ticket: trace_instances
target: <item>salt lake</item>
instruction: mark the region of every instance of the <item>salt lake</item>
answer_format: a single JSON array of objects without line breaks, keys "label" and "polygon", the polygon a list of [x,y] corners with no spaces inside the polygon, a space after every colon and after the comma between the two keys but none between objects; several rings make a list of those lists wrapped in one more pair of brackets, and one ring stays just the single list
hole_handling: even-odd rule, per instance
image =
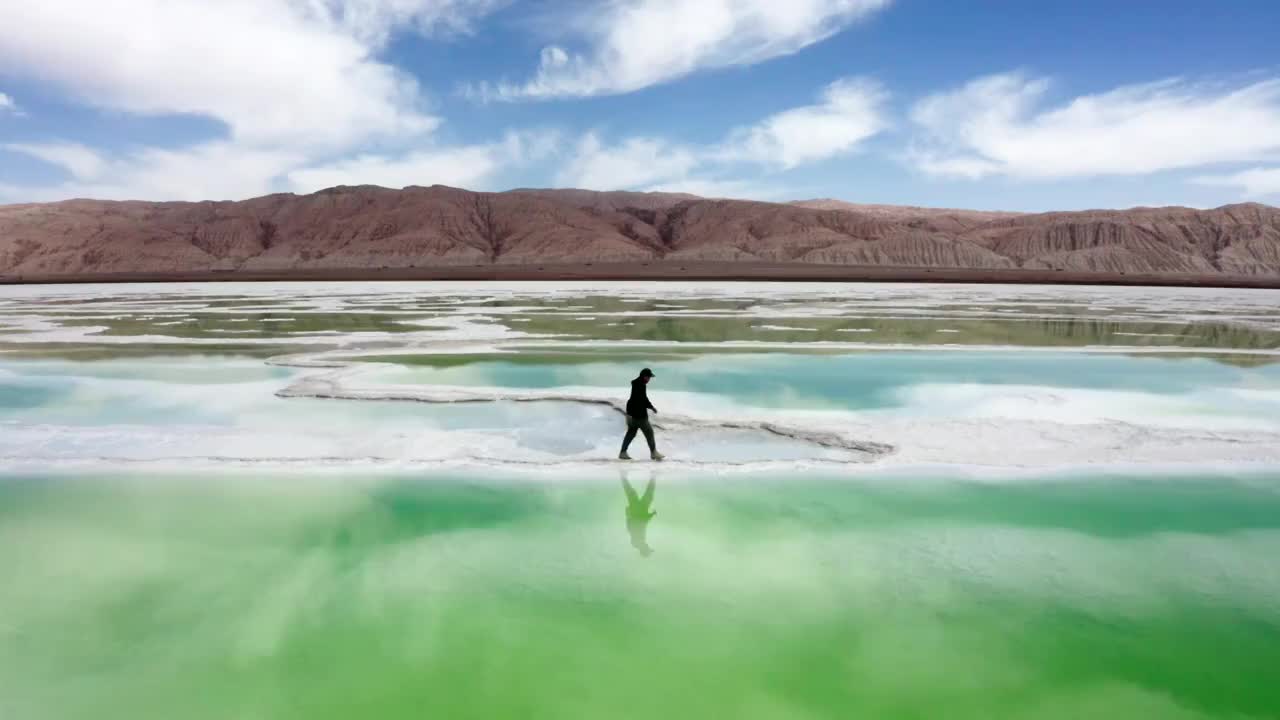
[{"label": "salt lake", "polygon": [[[1280,691],[1269,679],[1280,660],[1280,292],[1197,289],[931,285],[561,283],[218,284],[0,287],[0,625],[0,717],[421,717],[771,717],[1005,717],[1272,717],[1280,715]],[[641,367],[653,367],[654,424],[666,463],[616,461],[628,383]]]}]

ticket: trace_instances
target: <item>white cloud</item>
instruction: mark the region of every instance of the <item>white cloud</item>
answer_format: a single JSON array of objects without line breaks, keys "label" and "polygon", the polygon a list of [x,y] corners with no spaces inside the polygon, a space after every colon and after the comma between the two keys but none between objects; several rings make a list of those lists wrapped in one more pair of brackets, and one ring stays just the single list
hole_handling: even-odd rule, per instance
[{"label": "white cloud", "polygon": [[604,190],[629,189],[684,177],[700,163],[695,150],[670,143],[662,139],[641,137],[628,139],[615,146],[606,146],[596,133],[589,133],[579,142],[575,155],[558,176],[557,181],[559,185]]},{"label": "white cloud", "polygon": [[735,131],[725,145],[722,154],[725,160],[744,160],[787,169],[854,151],[860,143],[884,130],[888,125],[883,108],[887,95],[875,82],[862,79],[844,79],[831,84],[824,91],[819,104],[796,108],[776,114],[754,126]]},{"label": "white cloud", "polygon": [[340,26],[364,42],[380,45],[386,42],[393,28],[405,26],[413,27],[422,34],[471,33],[473,21],[507,4],[511,0],[312,0],[312,9],[333,23]]},{"label": "white cloud", "polygon": [[443,184],[479,188],[493,181],[503,170],[543,160],[558,149],[558,134],[549,131],[510,132],[494,143],[456,146],[435,145],[394,155],[365,153],[321,163],[313,162],[306,154],[294,151],[253,149],[230,141],[213,141],[178,150],[149,149],[106,159],[85,147],[72,145],[28,146],[2,146],[9,150],[28,153],[69,169],[74,180],[46,187],[0,186],[0,197],[18,201],[42,201],[81,197],[122,200],[237,200],[281,191],[310,192],[339,185],[373,184],[396,188],[412,185]]},{"label": "white cloud", "polygon": [[1269,80],[1235,88],[1210,87],[1177,80],[1123,87],[1105,93],[1078,97],[1061,106],[1039,109],[1049,86],[1047,81],[1012,73],[978,78],[959,89],[927,97],[915,105],[910,116],[923,133],[908,156],[918,168],[930,174],[977,178],[994,174],[1030,179],[1048,179],[1110,175],[1135,175],[1221,163],[1250,162],[1280,155],[1280,80]]},{"label": "white cloud", "polygon": [[600,189],[628,189],[657,190],[719,196],[761,197],[778,196],[777,188],[748,181],[717,178],[732,171],[739,175],[743,164],[755,164],[769,171],[787,170],[852,152],[863,142],[888,126],[883,107],[886,95],[875,82],[852,78],[839,80],[826,87],[818,104],[789,109],[768,117],[754,125],[735,129],[722,142],[702,146],[676,143],[661,138],[635,137],[607,146],[596,133],[587,134],[579,143],[575,154],[556,178],[559,185]]},{"label": "white cloud", "polygon": [[17,104],[13,101],[11,97],[4,93],[0,92],[0,115],[7,113],[17,114],[19,111]]},{"label": "white cloud", "polygon": [[500,171],[544,158],[555,150],[558,140],[556,133],[536,132],[532,133],[509,133],[503,141],[495,143],[422,149],[397,156],[365,154],[327,164],[295,170],[287,174],[291,190],[305,193],[340,185],[371,184],[394,188],[416,185],[442,184],[484,190]]},{"label": "white cloud", "polygon": [[62,168],[79,180],[93,179],[101,173],[105,163],[101,156],[92,149],[78,143],[54,143],[34,144],[12,143],[0,145],[0,150],[25,154]]},{"label": "white cloud", "polygon": [[[387,2],[338,3],[334,0],[115,0],[42,0],[38,2],[0,2],[0,64],[9,74],[25,75],[59,87],[89,105],[145,115],[192,114],[210,117],[225,123],[233,140],[257,144],[340,147],[374,136],[428,132],[437,122],[422,111],[418,88],[413,78],[375,59],[372,38],[385,37],[385,23],[423,17],[403,7],[392,13]],[[381,8],[377,13],[347,22],[332,13],[338,6]],[[441,5],[439,1],[412,3],[426,9]]]},{"label": "white cloud", "polygon": [[719,149],[682,145],[659,138],[636,137],[626,139],[614,145],[606,145],[596,133],[589,133],[578,144],[572,156],[556,177],[557,186],[601,190],[633,190],[645,192],[685,193],[707,197],[725,197],[763,199],[775,198],[783,194],[779,188],[746,180],[728,180],[711,177],[717,168]]},{"label": "white cloud", "polygon": [[42,159],[66,167],[74,178],[66,183],[39,187],[6,185],[1,194],[15,201],[50,201],[71,198],[86,198],[124,200],[207,200],[240,199],[275,192],[274,178],[302,161],[304,156],[294,151],[254,149],[229,141],[212,141],[177,150],[149,148],[123,156],[103,158],[87,148],[71,145],[41,147]]},{"label": "white cloud", "polygon": [[149,116],[194,115],[218,120],[227,128],[221,136],[179,148],[148,148],[123,154],[97,153],[86,147],[45,141],[12,148],[66,168],[73,180],[50,188],[8,188],[8,196],[42,200],[73,196],[152,199],[240,198],[277,189],[289,171],[355,152],[374,143],[399,148],[430,145],[429,134],[440,122],[424,109],[424,99],[413,77],[378,59],[378,52],[396,30],[436,33],[466,32],[475,18],[502,5],[506,0],[114,0],[55,0],[0,2],[0,65],[9,74],[39,81],[91,107]]},{"label": "white cloud", "polygon": [[1234,187],[1239,188],[1245,196],[1253,198],[1273,195],[1280,196],[1280,167],[1271,168],[1258,167],[1229,174],[1201,176],[1192,180],[1198,184]]},{"label": "white cloud", "polygon": [[790,54],[829,37],[865,15],[887,6],[891,0],[617,0],[600,3],[582,18],[566,18],[561,24],[583,36],[588,47],[585,53],[573,53],[558,45],[544,48],[536,76],[525,83],[480,87],[478,95],[499,99],[570,97],[626,93],[675,79],[700,70],[750,64]]},{"label": "white cloud", "polygon": [[[439,120],[430,113],[416,80],[379,57],[396,31],[442,34],[469,32],[475,20],[510,0],[218,0],[46,0],[30,3],[0,0],[0,68],[93,108],[147,116],[191,115],[217,120],[225,129],[184,147],[108,150],[52,138],[10,145],[4,150],[24,153],[67,170],[67,181],[44,187],[6,188],[6,196],[18,200],[93,197],[117,199],[237,199],[280,190],[313,190],[339,183],[490,185],[506,168],[545,158],[556,143],[537,133],[518,133],[490,142],[450,147],[433,135]],[[591,5],[579,27],[594,49],[588,55],[611,84],[585,93],[611,92],[661,81],[702,68],[749,63],[791,52],[836,32],[889,0],[613,0]],[[818,103],[786,111],[732,132],[718,145],[698,146],[639,136],[611,146],[592,133],[581,140],[557,181],[592,188],[682,186],[710,190],[748,186],[724,179],[728,165],[751,164],[779,171],[850,151],[882,126],[880,88],[866,81],[844,80],[829,86]],[[575,75],[585,57],[553,46],[542,52],[543,68]],[[10,97],[0,94],[0,110],[15,108]]]}]

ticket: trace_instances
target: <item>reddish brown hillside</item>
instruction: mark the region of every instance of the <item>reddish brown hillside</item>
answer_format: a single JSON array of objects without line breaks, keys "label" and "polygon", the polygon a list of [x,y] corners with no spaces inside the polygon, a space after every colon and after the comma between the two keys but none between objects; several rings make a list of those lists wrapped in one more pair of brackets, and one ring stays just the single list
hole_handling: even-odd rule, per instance
[{"label": "reddish brown hillside", "polygon": [[348,270],[568,263],[752,262],[990,270],[1010,269],[1083,271],[1105,273],[1188,273],[1231,276],[1280,276],[1280,208],[1245,203],[1206,211],[1178,208],[1027,214],[855,205],[833,201],[786,204],[706,199],[680,194],[536,190],[485,193],[435,186],[393,190],[375,187],[339,187],[304,196],[280,194],[238,202],[166,203],[77,200],[47,204],[0,206],[0,274],[18,276],[225,271]]}]

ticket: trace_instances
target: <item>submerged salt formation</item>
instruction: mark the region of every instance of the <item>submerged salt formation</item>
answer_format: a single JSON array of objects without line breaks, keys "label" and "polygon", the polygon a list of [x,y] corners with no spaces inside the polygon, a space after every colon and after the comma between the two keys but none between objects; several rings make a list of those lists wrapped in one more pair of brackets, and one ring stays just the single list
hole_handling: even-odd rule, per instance
[{"label": "submerged salt formation", "polygon": [[1076,468],[1187,472],[1206,467],[1267,468],[1280,460],[1280,300],[1265,291],[932,286],[669,285],[587,283],[551,285],[421,284],[256,284],[5,288],[0,383],[9,403],[0,414],[0,467],[148,467],[519,468],[540,472],[595,472],[616,457],[627,381],[643,366],[663,367],[657,425],[674,466],[720,472],[825,470],[858,475],[932,467],[978,476]]}]

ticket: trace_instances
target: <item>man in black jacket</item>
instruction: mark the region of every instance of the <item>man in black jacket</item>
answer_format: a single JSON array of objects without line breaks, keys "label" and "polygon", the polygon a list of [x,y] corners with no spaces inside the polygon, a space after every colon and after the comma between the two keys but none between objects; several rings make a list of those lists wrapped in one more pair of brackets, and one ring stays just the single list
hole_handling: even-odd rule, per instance
[{"label": "man in black jacket", "polygon": [[664,460],[664,456],[657,451],[654,434],[648,418],[648,411],[657,412],[647,397],[646,385],[655,374],[648,368],[644,368],[636,379],[631,382],[631,394],[626,406],[627,430],[619,456],[619,460],[630,460],[627,450],[638,431],[643,432],[649,447],[652,459],[656,461]]}]

